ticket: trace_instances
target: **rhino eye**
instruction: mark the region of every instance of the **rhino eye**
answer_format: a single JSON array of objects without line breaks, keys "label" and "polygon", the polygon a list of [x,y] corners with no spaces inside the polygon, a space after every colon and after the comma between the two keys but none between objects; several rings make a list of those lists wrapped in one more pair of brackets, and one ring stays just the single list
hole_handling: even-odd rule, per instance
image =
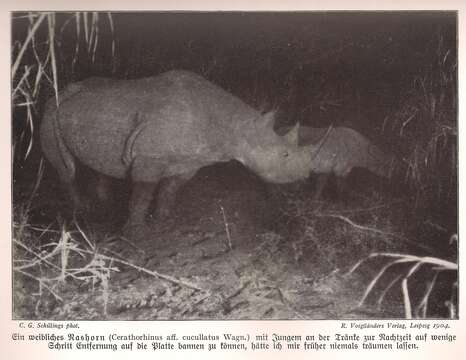
[{"label": "rhino eye", "polygon": [[288,151],[283,151],[282,156],[285,158],[289,156],[289,155]]}]

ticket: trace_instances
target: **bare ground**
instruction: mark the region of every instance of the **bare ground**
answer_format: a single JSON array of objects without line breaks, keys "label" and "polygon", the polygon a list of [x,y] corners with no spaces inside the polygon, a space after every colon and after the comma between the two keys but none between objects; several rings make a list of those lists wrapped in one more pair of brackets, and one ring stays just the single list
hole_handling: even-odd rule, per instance
[{"label": "bare ground", "polygon": [[[346,274],[351,266],[373,251],[396,249],[405,245],[394,234],[394,206],[391,201],[377,196],[354,196],[345,201],[330,199],[311,201],[312,187],[305,184],[276,188],[266,192],[262,182],[236,164],[227,164],[202,170],[178,195],[177,208],[171,219],[162,222],[151,219],[146,227],[132,230],[131,236],[123,237],[115,223],[82,221],[80,228],[95,247],[92,251],[109,257],[100,259],[105,276],[92,277],[97,271],[90,268],[80,273],[90,275],[87,280],[69,278],[54,285],[53,290],[59,299],[44,288],[38,289],[38,281],[16,274],[14,288],[15,318],[138,320],[177,319],[334,319],[397,318],[403,317],[399,287],[394,287],[385,297],[381,307],[377,308],[374,301],[382,294],[378,288],[363,306],[358,305],[378,267],[366,266],[351,274]],[[44,219],[53,212],[49,196],[41,206],[41,194],[36,203]],[[85,260],[74,254],[67,267],[84,267],[92,256],[86,255]],[[42,232],[40,244],[48,244],[60,234]],[[70,231],[71,237],[85,248],[87,244],[79,233]],[[53,270],[41,271],[39,278],[51,277]]]}]

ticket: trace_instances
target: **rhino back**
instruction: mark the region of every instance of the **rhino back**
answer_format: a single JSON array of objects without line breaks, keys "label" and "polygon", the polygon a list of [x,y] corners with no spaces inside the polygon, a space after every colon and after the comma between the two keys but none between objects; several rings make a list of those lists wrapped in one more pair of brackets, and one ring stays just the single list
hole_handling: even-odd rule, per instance
[{"label": "rhino back", "polygon": [[133,130],[141,123],[148,124],[135,143],[135,152],[147,156],[158,157],[172,161],[178,157],[223,158],[228,157],[235,139],[231,132],[246,131],[245,127],[251,126],[253,120],[259,113],[234,96],[199,76],[186,71],[173,71],[154,77],[136,80],[90,80],[81,85],[81,90],[67,98],[60,106],[60,124],[65,142],[76,156],[90,167],[114,177],[124,177],[128,168],[122,160],[125,143]]},{"label": "rhino back", "polygon": [[171,163],[175,166],[177,162],[191,162],[193,167],[203,166],[218,161],[226,161],[234,158],[238,142],[252,133],[254,128],[254,121],[261,114],[238,98],[212,83],[195,74],[182,71],[177,71],[164,74],[173,81],[173,85],[168,88],[167,99],[155,105],[149,101],[149,105],[154,105],[143,112],[140,121],[148,124],[135,141],[134,148],[135,155],[142,154],[149,155]]}]

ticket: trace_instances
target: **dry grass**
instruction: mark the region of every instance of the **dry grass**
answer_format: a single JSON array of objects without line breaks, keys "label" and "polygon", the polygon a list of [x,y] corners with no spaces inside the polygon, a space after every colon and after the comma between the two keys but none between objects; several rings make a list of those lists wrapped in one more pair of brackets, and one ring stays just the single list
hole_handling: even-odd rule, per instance
[{"label": "dry grass", "polygon": [[[405,315],[408,320],[414,317],[421,318],[427,318],[428,306],[432,292],[437,283],[438,276],[440,272],[449,271],[455,272],[457,278],[458,267],[458,263],[434,257],[427,256],[423,257],[406,254],[392,253],[372,253],[368,257],[357,262],[349,272],[349,274],[354,272],[365,262],[371,259],[381,257],[389,260],[379,270],[367,287],[361,300],[359,305],[362,306],[381,279],[387,272],[391,268],[401,264],[407,264],[408,268],[397,270],[397,273],[379,294],[377,301],[378,307],[380,307],[387,293],[398,283],[401,289]],[[425,268],[429,268],[433,270],[433,274],[430,279],[425,280],[426,286],[423,294],[413,310],[413,300],[410,294],[409,287],[409,281],[417,272],[425,270]],[[457,310],[458,306],[455,295],[457,290],[458,283],[456,281],[451,284],[451,294],[450,298],[444,305],[448,307],[450,318],[457,318],[458,314]]]},{"label": "dry grass", "polygon": [[[16,37],[12,53],[13,62],[11,70],[12,78],[12,101],[14,117],[14,128],[20,129],[13,140],[13,155],[16,165],[21,164],[33,151],[39,101],[44,90],[48,85],[53,89],[57,104],[59,104],[58,91],[60,87],[59,78],[63,71],[63,62],[57,49],[61,47],[60,35],[74,23],[76,31],[76,47],[72,67],[68,71],[73,72],[74,66],[81,56],[85,56],[94,60],[97,49],[101,20],[98,13],[79,13],[30,12],[13,14],[14,29],[19,32],[26,28],[23,39]],[[63,227],[59,232],[31,225],[29,219],[34,200],[42,180],[45,163],[41,160],[38,164],[35,180],[26,199],[20,203],[15,203],[13,228],[14,256],[14,272],[23,276],[36,284],[37,292],[31,295],[35,300],[36,316],[39,316],[45,299],[51,296],[54,301],[61,301],[60,291],[67,278],[94,285],[100,283],[105,313],[108,294],[108,281],[112,268],[109,261],[104,259],[96,251],[95,243],[91,242],[82,231],[78,231],[79,236]],[[70,267],[71,259],[81,258],[76,267]],[[110,28],[113,34],[113,22],[111,14],[107,14]],[[79,45],[83,41],[86,45],[86,52],[79,51]],[[77,238],[86,240],[84,246]],[[114,41],[111,50],[115,51]]]},{"label": "dry grass", "polygon": [[354,200],[348,205],[339,201],[335,202],[319,201],[312,200],[309,193],[299,192],[295,194],[288,192],[281,192],[282,201],[286,202],[281,219],[277,219],[277,223],[284,223],[286,237],[291,237],[296,259],[322,265],[326,263],[329,270],[350,266],[348,254],[369,254],[375,251],[401,249],[408,243],[407,239],[399,232],[398,225],[392,218],[393,212],[400,204],[386,199],[373,197]]},{"label": "dry grass", "polygon": [[404,94],[399,110],[386,120],[384,127],[386,132],[390,133],[400,146],[403,163],[404,180],[416,199],[416,205],[424,205],[429,202],[456,198],[457,146],[457,61],[453,50],[446,47],[443,37],[439,35],[433,45],[426,48],[424,57],[433,59],[433,62],[426,63],[411,80],[411,85]]},{"label": "dry grass", "polygon": [[[46,228],[29,224],[29,209],[21,206],[15,213],[13,228],[13,243],[14,251],[13,262],[15,302],[17,317],[23,317],[22,313],[30,308],[34,308],[34,317],[41,318],[50,316],[52,311],[67,311],[71,302],[81,303],[74,300],[78,293],[88,292],[89,296],[93,294],[98,294],[96,299],[101,305],[100,309],[94,309],[96,316],[103,317],[108,316],[108,305],[112,291],[111,279],[113,274],[120,271],[121,267],[129,268],[166,282],[198,292],[208,297],[210,293],[197,284],[139,266],[123,259],[108,249],[98,246],[98,239],[87,235],[75,221],[74,225],[75,229],[71,230],[64,225],[58,230],[53,230],[51,225]],[[74,289],[79,289],[75,295],[68,296]],[[107,243],[109,239],[100,239],[102,243]],[[21,290],[26,288],[30,289],[26,294]]]},{"label": "dry grass", "polygon": [[[42,318],[48,311],[49,304],[60,304],[64,301],[62,293],[70,286],[70,281],[87,286],[93,290],[98,288],[101,292],[102,308],[103,313],[106,314],[109,292],[109,281],[112,272],[118,271],[112,260],[104,256],[98,249],[94,241],[90,240],[81,230],[75,231],[68,230],[63,226],[60,231],[47,228],[36,227],[27,223],[25,214],[15,216],[15,219],[20,219],[21,223],[13,222],[13,240],[14,250],[13,269],[15,276],[15,293],[21,288],[18,284],[27,282],[29,289],[35,289],[28,294],[23,295],[25,303],[34,304],[34,317]],[[15,303],[15,307],[20,308],[22,304]]]},{"label": "dry grass", "polygon": [[[48,85],[53,88],[57,104],[59,104],[58,91],[61,86],[59,79],[64,72],[73,73],[77,62],[82,56],[94,63],[99,41],[100,27],[105,25],[99,12],[78,12],[65,14],[50,12],[30,12],[13,15],[13,24],[19,28],[26,27],[25,37],[15,42],[12,55],[13,61],[11,70],[12,78],[12,98],[13,110],[26,110],[16,117],[14,121],[25,122],[17,127],[22,130],[13,143],[13,153],[16,160],[25,160],[30,154],[33,147],[33,143],[38,101],[41,95],[41,91]],[[76,32],[74,57],[70,69],[63,69],[64,63],[56,49],[62,46],[60,36],[74,23]],[[112,34],[115,30],[111,13],[106,13],[108,25]],[[115,54],[115,41],[113,38],[111,47],[113,58]],[[80,45],[83,41],[86,49],[80,50]],[[20,154],[15,151],[19,148],[21,149]]]},{"label": "dry grass", "polygon": [[[447,286],[451,295],[445,302],[450,318],[457,318],[457,303],[456,299],[457,281],[447,282],[437,277],[441,273],[451,272],[454,279],[458,266],[455,261],[442,259],[434,256],[409,255],[406,249],[411,249],[420,253],[435,254],[435,250],[422,241],[410,239],[409,232],[410,223],[398,223],[394,215],[403,210],[405,205],[396,201],[373,197],[346,205],[342,203],[328,203],[324,201],[312,201],[293,197],[285,193],[288,204],[285,215],[294,223],[290,224],[293,229],[291,247],[296,262],[310,268],[310,272],[327,273],[351,266],[349,274],[353,274],[364,264],[369,263],[358,276],[364,278],[374,270],[374,263],[368,260],[384,260],[382,265],[375,265],[378,269],[371,279],[365,290],[359,305],[361,307],[371,307],[369,296],[376,296],[377,311],[381,311],[385,300],[390,299],[387,305],[391,308],[396,307],[396,303],[401,300],[406,318],[425,318],[432,315],[428,307],[441,307],[438,296],[433,294],[437,288]],[[394,291],[395,286],[400,286],[401,297],[398,301]],[[362,259],[353,265],[355,254]],[[415,288],[409,286],[416,275]],[[456,235],[451,238],[456,239]]]}]

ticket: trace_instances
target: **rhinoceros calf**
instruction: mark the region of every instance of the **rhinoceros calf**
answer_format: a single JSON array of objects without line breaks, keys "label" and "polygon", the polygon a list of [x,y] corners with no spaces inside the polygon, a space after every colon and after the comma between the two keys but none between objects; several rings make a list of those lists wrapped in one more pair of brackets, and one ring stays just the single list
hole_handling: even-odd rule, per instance
[{"label": "rhinoceros calf", "polygon": [[298,142],[300,146],[307,149],[311,157],[308,167],[309,173],[317,175],[317,184],[314,196],[315,200],[319,198],[328,180],[329,175],[335,175],[337,179],[337,184],[344,185],[344,180],[354,168],[364,168],[377,175],[384,178],[389,178],[396,163],[395,157],[391,154],[387,154],[360,133],[350,128],[343,127],[316,128],[305,126],[299,128]]},{"label": "rhinoceros calf", "polygon": [[176,191],[181,185],[192,177],[199,168],[218,162],[236,159],[265,180],[278,183],[290,182],[307,177],[308,172],[302,165],[309,161],[309,154],[297,145],[297,127],[282,137],[273,132],[274,113],[263,115],[236,97],[198,75],[185,71],[170,71],[154,77],[132,80],[116,80],[101,78],[91,78],[68,86],[60,93],[58,111],[55,99],[49,100],[41,125],[40,133],[42,148],[46,157],[57,171],[62,182],[68,186],[77,207],[80,200],[75,189],[76,159],[99,173],[116,178],[130,177],[133,185],[130,199],[128,225],[143,223],[156,186],[162,180],[156,206],[156,215],[166,215],[173,204]]}]

